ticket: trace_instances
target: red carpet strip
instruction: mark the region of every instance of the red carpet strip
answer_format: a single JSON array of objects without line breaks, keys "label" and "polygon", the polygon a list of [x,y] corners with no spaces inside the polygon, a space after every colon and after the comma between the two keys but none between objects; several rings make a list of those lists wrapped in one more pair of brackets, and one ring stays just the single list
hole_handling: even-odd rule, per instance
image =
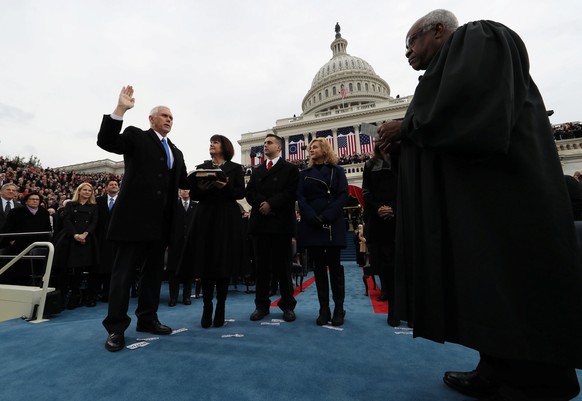
[{"label": "red carpet strip", "polygon": [[388,314],[388,301],[377,301],[376,298],[381,295],[379,279],[377,282],[376,289],[374,290],[374,283],[371,276],[367,278],[368,291],[371,302],[373,307],[374,313],[379,314]]},{"label": "red carpet strip", "polygon": [[[304,281],[302,287],[304,291],[307,288],[315,282],[315,277],[313,276],[307,280]],[[300,294],[301,291],[299,286],[298,286],[296,287],[295,287],[293,296],[296,297]],[[272,301],[271,307],[275,307],[279,304],[278,303],[281,298],[279,298],[273,302]]]}]

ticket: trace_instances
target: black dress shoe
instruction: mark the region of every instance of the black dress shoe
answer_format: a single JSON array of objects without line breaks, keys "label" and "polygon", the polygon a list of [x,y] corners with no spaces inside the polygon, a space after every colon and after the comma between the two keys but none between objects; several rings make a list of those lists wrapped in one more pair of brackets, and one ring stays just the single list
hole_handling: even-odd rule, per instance
[{"label": "black dress shoe", "polygon": [[291,322],[296,320],[296,316],[293,310],[288,309],[288,310],[283,311],[283,320],[287,322]]},{"label": "black dress shoe", "polygon": [[381,295],[377,297],[376,300],[376,301],[383,302],[381,301],[386,301],[389,299],[386,296],[382,295]]},{"label": "black dress shoe", "polygon": [[108,351],[113,352],[119,351],[123,349],[125,345],[124,335],[123,334],[115,333],[111,333],[108,337],[105,344],[105,347]]},{"label": "black dress shoe", "polygon": [[483,377],[475,370],[468,372],[445,372],[443,379],[444,383],[455,390],[463,394],[478,398],[492,396],[496,394],[500,385]]},{"label": "black dress shoe", "polygon": [[155,320],[148,323],[142,323],[138,322],[137,325],[136,331],[141,332],[147,332],[153,334],[163,335],[167,335],[172,333],[172,329],[169,327],[160,323],[159,320]]},{"label": "black dress shoe", "polygon": [[183,300],[183,304],[186,305],[190,305],[192,304],[191,299],[190,297],[184,297]]},{"label": "black dress shoe", "polygon": [[168,303],[168,306],[171,307],[175,307],[177,304],[177,300],[175,299],[170,299]]},{"label": "black dress shoe", "polygon": [[270,312],[268,311],[257,309],[250,315],[250,320],[253,321],[257,321],[261,320],[268,315],[269,315]]}]

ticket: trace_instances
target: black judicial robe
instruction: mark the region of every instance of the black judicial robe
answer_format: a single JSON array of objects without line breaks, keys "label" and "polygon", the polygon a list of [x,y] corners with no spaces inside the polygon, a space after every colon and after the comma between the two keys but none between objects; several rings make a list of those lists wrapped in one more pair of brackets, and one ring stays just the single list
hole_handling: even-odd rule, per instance
[{"label": "black judicial robe", "polygon": [[414,320],[414,335],[440,342],[451,341],[500,358],[538,361],[582,368],[582,281],[581,262],[574,230],[572,210],[542,97],[530,76],[527,51],[519,36],[499,23],[480,21],[462,26],[454,33],[435,56],[418,85],[403,122],[397,225],[396,306],[401,318]]}]

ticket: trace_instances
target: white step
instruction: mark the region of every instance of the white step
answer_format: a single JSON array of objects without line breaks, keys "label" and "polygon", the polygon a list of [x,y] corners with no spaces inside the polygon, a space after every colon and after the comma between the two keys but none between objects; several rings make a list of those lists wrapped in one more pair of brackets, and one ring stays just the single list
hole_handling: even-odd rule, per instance
[{"label": "white step", "polygon": [[[35,305],[40,305],[43,290],[42,288],[29,286],[23,286],[0,284],[0,321],[2,321],[24,317],[29,319],[33,316]],[[47,292],[51,292],[56,289],[48,287]]]}]

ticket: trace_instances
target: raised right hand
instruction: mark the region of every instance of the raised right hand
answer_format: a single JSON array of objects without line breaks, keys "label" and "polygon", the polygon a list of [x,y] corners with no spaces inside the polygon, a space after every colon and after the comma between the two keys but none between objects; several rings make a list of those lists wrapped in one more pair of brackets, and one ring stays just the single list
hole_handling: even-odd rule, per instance
[{"label": "raised right hand", "polygon": [[123,116],[127,110],[132,109],[135,105],[135,99],[133,96],[134,88],[130,85],[122,87],[119,97],[118,103],[113,113],[114,114],[119,116]]}]

